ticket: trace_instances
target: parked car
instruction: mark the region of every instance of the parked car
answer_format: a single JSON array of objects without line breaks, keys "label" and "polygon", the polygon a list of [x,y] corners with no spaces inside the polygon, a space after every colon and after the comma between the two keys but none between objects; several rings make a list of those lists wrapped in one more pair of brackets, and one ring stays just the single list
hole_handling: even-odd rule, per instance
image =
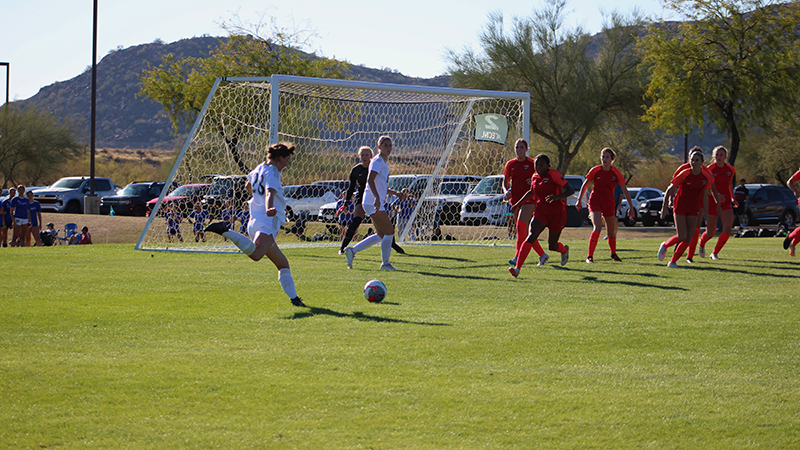
[{"label": "parked car", "polygon": [[[81,214],[84,210],[84,198],[90,191],[90,177],[65,177],[60,179],[48,188],[38,189],[34,191],[34,199],[40,203],[43,212],[64,212],[76,214]],[[109,178],[94,177],[94,191],[96,195],[100,197],[112,195],[116,193],[114,184]]]},{"label": "parked car", "polygon": [[238,212],[246,208],[246,202],[250,199],[250,195],[246,189],[247,177],[244,175],[219,175],[213,177],[212,181],[207,194],[203,197],[202,201],[205,210],[209,211],[211,218],[217,218],[221,217],[221,211],[225,206],[226,202],[230,202],[233,209]]},{"label": "parked car", "polygon": [[461,216],[461,207],[465,197],[477,186],[478,182],[472,181],[447,181],[440,184],[438,188],[438,195],[427,197],[423,202],[423,208],[435,208],[441,225],[459,224]]},{"label": "parked car", "polygon": [[565,199],[567,210],[567,220],[565,226],[572,227],[580,227],[583,223],[583,222],[588,220],[588,202],[589,192],[587,191],[581,201],[582,206],[580,212],[574,207],[578,202],[578,196],[585,179],[585,176],[579,175],[564,175],[564,177],[573,189],[574,189],[575,193]]},{"label": "parked car", "polygon": [[295,186],[288,190],[284,189],[284,196],[286,200],[286,214],[287,220],[296,220],[300,214],[305,213],[309,220],[313,221],[317,220],[322,206],[329,203],[335,203],[339,196],[341,190],[332,185],[316,185],[312,184],[308,185]]},{"label": "parked car", "polygon": [[[188,184],[177,187],[162,199],[162,211],[170,202],[178,205],[179,211],[186,217],[192,210],[196,202],[201,201],[208,192],[211,184]],[[158,197],[156,197],[146,202],[147,212],[148,216],[155,207]]]},{"label": "parked car", "polygon": [[315,181],[310,184],[315,185],[322,185],[331,186],[336,188],[341,191],[346,191],[349,186],[349,180],[321,180],[319,181]]},{"label": "parked car", "polygon": [[147,202],[153,199],[157,199],[160,195],[166,183],[164,182],[133,182],[114,195],[102,197],[100,204],[100,214],[108,214],[113,210],[114,215],[120,215],[145,216],[147,212]]},{"label": "parked car", "polygon": [[628,211],[629,207],[626,199],[621,199],[621,206],[619,211],[617,211],[617,218],[627,226],[634,226],[637,221],[641,221],[641,216],[639,215],[639,211],[644,202],[648,200],[663,197],[664,193],[659,189],[647,187],[630,187],[628,189],[633,205],[633,209],[635,213],[635,218],[633,219],[628,218]]},{"label": "parked car", "polygon": [[788,229],[792,228],[800,215],[798,208],[798,203],[791,190],[784,186],[767,184],[745,184],[749,191],[750,195],[743,214],[734,220],[744,226],[752,226],[771,223],[782,225]]},{"label": "parked car", "polygon": [[416,175],[412,183],[408,187],[409,191],[415,198],[419,200],[425,192],[430,182],[432,186],[431,192],[437,192],[438,187],[436,183],[457,182],[471,182],[477,184],[484,178],[480,176],[464,175],[444,175],[438,176],[431,182],[433,175]]},{"label": "parked car", "polygon": [[652,226],[657,223],[661,226],[666,226],[673,221],[672,211],[670,208],[665,219],[661,219],[660,216],[661,209],[665,198],[662,196],[657,198],[647,200],[642,203],[638,211],[638,216],[641,221],[643,226]]},{"label": "parked car", "polygon": [[507,207],[504,197],[502,184],[503,182],[503,175],[493,175],[485,178],[466,196],[465,196],[461,206],[460,217],[460,223],[467,225],[483,225],[487,224],[496,225],[502,225],[506,224],[506,219],[505,215]]}]

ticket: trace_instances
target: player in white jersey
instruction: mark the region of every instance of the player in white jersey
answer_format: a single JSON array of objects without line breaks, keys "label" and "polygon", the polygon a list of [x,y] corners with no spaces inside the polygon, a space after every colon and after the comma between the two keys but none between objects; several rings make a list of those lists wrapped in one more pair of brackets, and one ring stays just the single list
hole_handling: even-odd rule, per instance
[{"label": "player in white jersey", "polygon": [[249,201],[250,217],[248,224],[248,232],[252,239],[244,235],[228,229],[225,222],[217,222],[206,227],[205,231],[220,234],[228,239],[254,261],[258,261],[266,255],[279,270],[279,281],[284,291],[289,297],[293,306],[306,306],[297,295],[287,259],[275,242],[275,235],[285,221],[285,201],[281,178],[281,171],[290,165],[290,157],[294,154],[295,146],[289,143],[276,143],[268,148],[266,161],[260,164],[248,174],[246,188],[252,197]]},{"label": "player in white jersey", "polygon": [[388,159],[392,151],[392,140],[387,136],[381,136],[378,140],[378,146],[379,154],[371,160],[367,180],[367,187],[362,198],[362,206],[367,215],[369,215],[377,232],[367,237],[351,248],[345,248],[345,254],[348,268],[352,268],[353,259],[356,253],[379,243],[381,247],[382,264],[380,268],[386,270],[397,270],[389,263],[394,235],[394,228],[387,212],[384,208],[387,195],[394,195],[401,199],[406,198],[405,194],[388,188],[388,180],[389,174]]}]

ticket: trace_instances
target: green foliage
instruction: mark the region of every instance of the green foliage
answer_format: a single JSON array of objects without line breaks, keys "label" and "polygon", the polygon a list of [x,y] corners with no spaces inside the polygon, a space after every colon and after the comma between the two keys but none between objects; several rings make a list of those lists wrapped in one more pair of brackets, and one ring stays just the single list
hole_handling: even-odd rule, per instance
[{"label": "green foliage", "polygon": [[[392,258],[399,272],[378,272],[379,250],[360,252],[351,271],[332,247],[286,249],[298,290],[310,308],[293,308],[280,288],[275,269],[266,259],[257,263],[239,255],[134,252],[129,245],[106,245],[2,249],[4,262],[22,275],[7,277],[0,301],[0,445],[4,448],[351,448],[676,449],[793,448],[800,439],[800,391],[797,380],[800,309],[797,296],[797,262],[790,259],[777,238],[731,239],[718,261],[698,260],[695,265],[671,271],[654,257],[660,239],[619,240],[620,264],[599,255],[592,266],[580,262],[587,239],[567,240],[574,258],[566,267],[526,265],[518,279],[510,278],[504,265],[510,248],[407,246],[408,256]],[[368,304],[360,291],[366,281],[379,276],[390,292],[383,304]],[[58,276],[44,276],[45,268],[57,268]]]},{"label": "green foliage", "polygon": [[56,173],[59,164],[84,152],[87,148],[79,143],[72,124],[68,121],[63,121],[33,106],[21,108],[12,103],[4,105],[0,111],[0,173],[3,178],[3,186],[17,184],[21,182],[31,185],[39,184]]},{"label": "green foliage", "polygon": [[556,147],[556,169],[565,172],[591,132],[607,118],[620,116],[635,117],[640,113],[642,93],[642,74],[639,68],[639,57],[633,49],[635,35],[641,30],[642,21],[636,11],[628,18],[613,12],[604,25],[602,34],[593,40],[582,29],[564,30],[566,1],[558,0],[527,18],[515,18],[510,33],[505,32],[502,14],[494,13],[489,16],[489,22],[480,37],[484,54],[476,54],[470,49],[461,54],[450,51],[449,57],[452,64],[449,70],[454,86],[483,89],[524,91],[531,93],[531,132],[545,138]]},{"label": "green foliage", "polygon": [[297,47],[303,44],[300,35],[273,26],[271,36],[263,37],[258,34],[260,28],[250,31],[240,26],[229,27],[230,37],[220,41],[218,46],[212,49],[209,57],[197,57],[179,58],[172,54],[165,55],[160,65],[143,71],[140,78],[141,86],[138,96],[144,96],[163,105],[176,133],[190,126],[201,109],[217,77],[266,77],[277,74],[332,78],[343,78],[348,64],[330,59],[302,53]]},{"label": "green foliage", "polygon": [[646,112],[646,119],[655,126],[672,133],[688,132],[695,126],[702,128],[707,121],[730,136],[729,163],[735,163],[742,135],[757,126],[764,126],[775,117],[787,118],[796,107],[800,77],[800,43],[796,27],[800,20],[800,9],[793,3],[781,5],[769,0],[667,0],[666,5],[682,15],[686,21],[679,23],[659,23],[651,25],[640,43],[645,63],[650,66],[651,78],[646,95],[654,101]]}]

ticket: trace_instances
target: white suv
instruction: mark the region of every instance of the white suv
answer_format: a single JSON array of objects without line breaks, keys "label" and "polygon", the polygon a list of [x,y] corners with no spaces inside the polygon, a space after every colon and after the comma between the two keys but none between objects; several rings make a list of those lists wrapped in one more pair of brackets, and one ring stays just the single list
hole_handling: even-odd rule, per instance
[{"label": "white suv", "polygon": [[507,204],[505,201],[503,191],[503,175],[494,175],[484,178],[462,202],[460,223],[468,225],[482,225],[486,224],[497,225],[502,225],[506,224],[506,216]]}]

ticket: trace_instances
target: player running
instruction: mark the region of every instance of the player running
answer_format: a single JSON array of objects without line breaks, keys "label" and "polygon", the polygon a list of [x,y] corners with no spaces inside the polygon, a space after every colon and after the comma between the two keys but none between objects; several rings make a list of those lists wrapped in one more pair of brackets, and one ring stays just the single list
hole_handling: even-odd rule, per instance
[{"label": "player running", "polygon": [[284,222],[286,205],[280,172],[290,165],[290,160],[296,148],[292,143],[278,143],[269,146],[265,162],[261,163],[247,175],[246,188],[251,197],[248,203],[250,211],[250,218],[248,222],[248,233],[253,240],[242,234],[228,229],[226,222],[215,222],[206,227],[204,231],[219,234],[228,239],[246,255],[256,262],[266,255],[278,269],[281,287],[290,299],[292,305],[302,307],[306,306],[297,294],[287,258],[275,242],[275,236]]},{"label": "player running", "polygon": [[[618,221],[616,215],[616,203],[614,193],[617,184],[621,187],[623,194],[629,205],[628,212],[629,218],[633,220],[635,216],[630,195],[627,189],[625,181],[620,171],[612,165],[615,158],[615,152],[609,148],[604,148],[601,152],[601,164],[590,169],[580,190],[578,198],[582,199],[588,187],[589,183],[593,184],[588,206],[593,226],[593,230],[590,236],[587,263],[594,263],[593,256],[605,220],[607,231],[608,243],[613,261],[621,261],[616,252],[616,236],[618,229]],[[580,211],[582,205],[580,200],[574,206]]]},{"label": "player running", "polygon": [[387,136],[380,136],[378,140],[378,155],[373,157],[369,165],[369,172],[367,178],[367,187],[363,194],[362,207],[366,214],[369,215],[375,227],[375,233],[365,238],[353,247],[344,248],[348,269],[352,268],[355,254],[380,242],[381,248],[382,263],[380,267],[383,270],[397,270],[389,263],[394,235],[394,228],[386,209],[386,196],[394,195],[401,199],[407,197],[404,193],[388,188],[388,180],[389,174],[388,159],[392,151],[392,139]]},{"label": "player running", "polygon": [[[526,140],[520,138],[515,143],[516,158],[511,160],[506,163],[503,174],[503,185],[505,200],[512,205],[516,204],[530,188],[530,181],[535,172],[534,160],[527,156],[528,144]],[[521,248],[527,237],[530,223],[533,214],[535,198],[531,197],[520,205],[518,209],[512,211],[514,221],[516,225],[516,245],[514,258],[509,260],[509,264],[515,265]],[[532,248],[539,256],[539,266],[543,265],[549,258],[539,243],[535,241]]]},{"label": "player running", "polygon": [[732,229],[734,217],[733,208],[738,206],[738,202],[734,197],[732,187],[735,174],[735,170],[733,166],[725,162],[727,155],[727,149],[722,146],[716,146],[712,153],[713,162],[706,167],[711,171],[719,199],[719,204],[715,199],[713,195],[709,194],[706,227],[705,231],[700,238],[698,252],[700,257],[705,258],[705,244],[714,237],[716,231],[717,217],[721,217],[722,229],[716,245],[710,256],[711,260],[718,260],[720,251],[729,239]]},{"label": "player running", "polygon": [[550,167],[550,161],[548,155],[540,154],[534,159],[535,165],[535,172],[531,180],[531,187],[512,208],[512,211],[517,210],[529,197],[533,196],[535,200],[533,213],[528,236],[520,249],[516,264],[508,269],[512,276],[517,277],[534,243],[545,228],[549,229],[548,238],[549,250],[561,253],[561,266],[565,265],[569,258],[569,247],[558,241],[567,219],[565,199],[574,193],[574,189],[569,185],[567,180],[558,172]]},{"label": "player running", "polygon": [[[800,243],[800,227],[797,227],[783,240],[783,249],[790,249],[790,256],[795,256],[795,249],[798,243]],[[798,205],[800,208],[800,189],[798,189],[797,184],[800,180],[800,169],[787,180],[787,185],[798,199]]]},{"label": "player running", "polygon": [[[674,254],[668,264],[669,268],[678,268],[677,261],[689,247],[692,236],[692,232],[696,227],[700,209],[708,210],[708,199],[707,192],[713,184],[713,178],[709,173],[703,170],[703,155],[701,151],[697,150],[691,154],[690,166],[674,176],[665,194],[661,212],[661,219],[666,218],[669,207],[673,207],[675,225],[678,237],[678,244]],[[660,260],[664,260],[661,248],[658,255]]]}]

